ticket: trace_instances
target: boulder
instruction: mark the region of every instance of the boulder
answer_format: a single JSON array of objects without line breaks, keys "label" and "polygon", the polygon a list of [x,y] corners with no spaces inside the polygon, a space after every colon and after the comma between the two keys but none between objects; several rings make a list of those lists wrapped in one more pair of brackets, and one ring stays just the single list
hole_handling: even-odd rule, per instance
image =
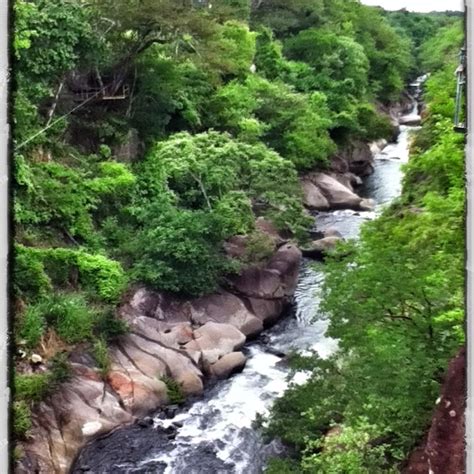
[{"label": "boulder", "polygon": [[224,244],[224,250],[229,257],[234,258],[240,258],[244,257],[246,253],[247,237],[242,235],[238,235],[230,238]]},{"label": "boulder", "polygon": [[246,363],[246,358],[242,352],[233,352],[223,356],[216,362],[210,366],[210,374],[216,377],[221,378],[225,378],[243,369]]},{"label": "boulder", "polygon": [[280,299],[263,299],[255,298],[249,297],[251,298],[247,298],[248,303],[252,311],[258,318],[262,320],[264,327],[267,327],[274,323],[278,320],[282,313],[284,306],[284,301]]},{"label": "boulder", "polygon": [[273,223],[269,220],[263,217],[258,217],[255,222],[255,228],[259,231],[271,238],[275,245],[278,246],[285,243],[285,239],[281,236],[278,230]]},{"label": "boulder", "polygon": [[325,211],[329,210],[330,206],[328,201],[316,185],[315,185],[310,181],[302,180],[301,185],[302,185],[304,205],[309,208],[316,210]]},{"label": "boulder", "polygon": [[208,322],[194,332],[194,339],[184,347],[194,350],[198,350],[202,352],[203,364],[213,364],[222,356],[241,348],[244,344],[246,339],[244,334],[242,333],[232,325],[212,322]]},{"label": "boulder", "polygon": [[339,237],[335,236],[331,236],[312,242],[307,246],[302,249],[303,256],[310,258],[322,258],[329,253],[336,247],[337,243],[342,241],[343,239]]},{"label": "boulder", "polygon": [[359,209],[359,205],[362,199],[347,187],[335,179],[335,178],[323,173],[312,173],[309,177],[313,183],[317,186],[326,198],[333,209]]},{"label": "boulder", "polygon": [[273,299],[286,298],[292,295],[297,283],[301,258],[301,252],[295,245],[287,244],[280,247],[265,265],[259,265],[251,266],[242,271],[240,275],[232,278],[229,281],[233,291],[242,296],[264,299]]},{"label": "boulder", "polygon": [[242,301],[237,296],[225,291],[220,292],[202,297],[191,302],[191,317],[194,324],[202,325],[210,321],[221,323],[229,324],[237,328],[246,336],[253,336],[259,333],[263,330],[263,325],[262,320],[249,311]]},{"label": "boulder", "polygon": [[329,227],[323,231],[323,237],[337,237],[342,239],[343,236],[342,235],[337,229],[333,227]]},{"label": "boulder", "polygon": [[419,126],[421,123],[421,116],[417,114],[408,114],[410,115],[405,115],[400,117],[398,120],[400,125],[411,126]]},{"label": "boulder", "polygon": [[364,211],[373,211],[375,206],[375,201],[371,199],[364,199],[360,202],[359,206],[359,210]]}]

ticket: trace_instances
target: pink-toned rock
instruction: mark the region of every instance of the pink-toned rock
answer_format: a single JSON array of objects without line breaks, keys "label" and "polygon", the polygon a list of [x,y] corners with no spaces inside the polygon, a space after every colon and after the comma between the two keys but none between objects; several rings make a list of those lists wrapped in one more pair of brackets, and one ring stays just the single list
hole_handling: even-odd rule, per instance
[{"label": "pink-toned rock", "polygon": [[242,370],[246,363],[246,358],[242,352],[233,352],[223,356],[216,362],[210,366],[210,373],[214,376],[220,378],[226,378],[235,373]]},{"label": "pink-toned rock", "polygon": [[194,331],[194,340],[185,346],[195,350],[201,350],[203,357],[203,361],[207,364],[212,364],[217,361],[220,357],[242,347],[245,342],[245,336],[237,329],[231,325],[212,322],[208,322],[204,325]]},{"label": "pink-toned rock", "polygon": [[265,266],[252,266],[246,269],[238,276],[231,280],[231,284],[234,291],[238,294],[261,299],[284,299],[292,295],[296,286],[298,277],[299,267],[301,260],[301,252],[297,247],[291,244],[281,246]]},{"label": "pink-toned rock", "polygon": [[333,177],[323,173],[311,173],[308,177],[314,185],[318,187],[321,192],[326,198],[331,208],[336,209],[358,209],[362,198],[358,196],[350,189],[341,183]]},{"label": "pink-toned rock", "polygon": [[253,313],[259,318],[263,321],[264,326],[270,325],[278,320],[282,313],[284,306],[284,302],[280,299],[276,299],[274,300],[268,299],[248,298],[248,302],[250,306]]},{"label": "pink-toned rock", "polygon": [[330,208],[329,202],[317,186],[310,181],[306,180],[302,180],[301,184],[303,192],[303,199],[304,205],[310,209],[325,211],[329,210]]},{"label": "pink-toned rock", "polygon": [[222,291],[222,292],[209,295],[192,301],[191,308],[191,313],[192,321],[196,324],[202,325],[210,321],[221,323],[230,324],[234,326],[247,336],[252,336],[260,333],[263,329],[262,321],[249,311],[242,301],[236,296],[228,292]]}]

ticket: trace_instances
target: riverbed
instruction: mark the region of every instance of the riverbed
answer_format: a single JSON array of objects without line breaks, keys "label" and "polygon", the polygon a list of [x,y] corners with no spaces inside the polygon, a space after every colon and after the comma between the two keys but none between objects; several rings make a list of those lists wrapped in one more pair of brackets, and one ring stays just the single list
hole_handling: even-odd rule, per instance
[{"label": "riverbed", "polygon": [[[337,349],[337,341],[325,336],[329,320],[319,310],[319,295],[324,279],[323,264],[305,259],[302,264],[292,307],[278,324],[267,330],[244,348],[249,361],[242,372],[207,389],[204,395],[184,409],[159,412],[147,422],[118,430],[86,447],[71,472],[105,473],[203,474],[258,474],[263,472],[267,459],[282,449],[277,442],[265,444],[258,429],[253,427],[257,416],[266,414],[275,399],[283,394],[289,382],[289,369],[281,356],[292,351],[302,352],[313,351],[325,358]],[[408,161],[410,135],[416,127],[402,126],[397,143],[389,144],[375,156],[374,170],[357,191],[360,195],[375,200],[375,209],[371,212],[356,212],[348,209],[329,212],[315,212],[314,231],[323,231],[329,227],[338,230],[345,239],[357,239],[362,223],[375,218],[383,208],[400,195],[403,175],[402,165]],[[293,383],[305,382],[305,373],[297,373]]]}]

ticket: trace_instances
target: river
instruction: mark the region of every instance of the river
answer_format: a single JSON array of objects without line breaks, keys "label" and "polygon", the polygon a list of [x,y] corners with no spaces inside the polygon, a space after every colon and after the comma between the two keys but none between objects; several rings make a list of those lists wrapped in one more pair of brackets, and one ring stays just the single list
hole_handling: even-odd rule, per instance
[{"label": "river", "polygon": [[[328,320],[319,310],[319,293],[324,277],[321,263],[304,259],[292,308],[279,323],[266,331],[255,341],[248,344],[244,350],[249,359],[242,372],[209,388],[203,397],[176,413],[159,412],[147,426],[134,425],[117,431],[85,448],[72,472],[128,474],[255,474],[262,473],[267,458],[281,449],[277,442],[265,445],[258,430],[251,427],[258,414],[265,414],[275,399],[283,394],[288,384],[289,369],[280,356],[291,351],[315,351],[322,357],[326,357],[337,348],[337,342],[325,336]],[[374,173],[366,178],[358,193],[375,201],[376,206],[374,212],[356,212],[349,210],[315,213],[315,231],[321,231],[329,227],[337,229],[345,239],[356,239],[363,223],[374,218],[389,203],[401,193],[402,164],[408,161],[409,137],[414,127],[403,125],[397,143],[389,144],[375,156]],[[297,373],[293,381],[298,384],[304,381],[305,373]],[[412,114],[418,112],[415,105]]]}]

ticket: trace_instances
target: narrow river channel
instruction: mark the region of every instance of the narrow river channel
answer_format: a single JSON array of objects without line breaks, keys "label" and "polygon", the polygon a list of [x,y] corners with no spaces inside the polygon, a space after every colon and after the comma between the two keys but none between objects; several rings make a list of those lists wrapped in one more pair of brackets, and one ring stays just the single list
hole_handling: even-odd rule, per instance
[{"label": "narrow river channel", "polygon": [[[106,473],[221,474],[257,474],[263,471],[266,460],[280,448],[275,442],[265,446],[258,430],[253,429],[252,425],[258,414],[265,414],[274,400],[283,394],[288,384],[289,369],[282,361],[281,355],[294,351],[315,351],[324,358],[337,348],[337,342],[324,336],[329,322],[319,311],[319,293],[324,277],[321,263],[304,259],[301,269],[292,310],[276,325],[266,331],[255,341],[246,346],[248,361],[243,372],[218,383],[206,391],[205,395],[186,409],[169,418],[161,412],[153,418],[153,424],[148,427],[134,427],[122,429],[84,449],[81,458],[72,472]],[[368,220],[374,219],[384,206],[401,194],[402,164],[408,161],[410,135],[416,127],[402,125],[398,142],[388,145],[375,156],[374,173],[366,178],[358,193],[375,201],[375,212],[356,212],[349,210],[315,213],[315,231],[321,231],[330,227],[338,230],[345,239],[357,239],[361,225]],[[162,433],[172,425],[173,436],[164,437]],[[304,373],[296,374],[296,383],[304,380]],[[411,114],[418,112],[416,105]]]}]

